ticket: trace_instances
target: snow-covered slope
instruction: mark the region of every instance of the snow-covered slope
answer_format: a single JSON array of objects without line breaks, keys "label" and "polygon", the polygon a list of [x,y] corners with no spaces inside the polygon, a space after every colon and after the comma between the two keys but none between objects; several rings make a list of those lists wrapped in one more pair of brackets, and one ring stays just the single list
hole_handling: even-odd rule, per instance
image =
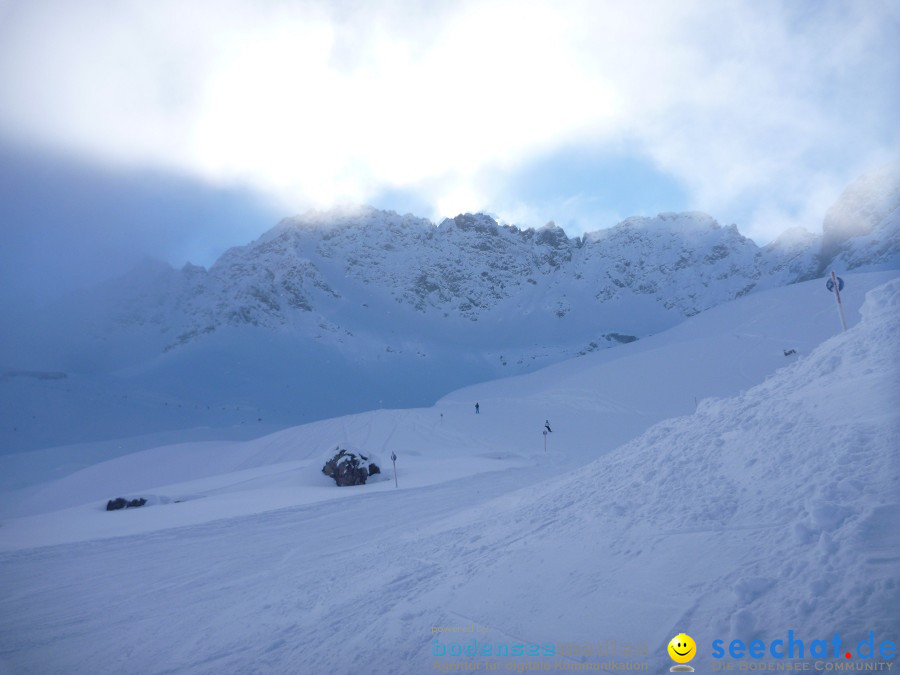
[{"label": "snow-covered slope", "polygon": [[[13,671],[345,672],[433,672],[435,662],[452,662],[450,644],[595,644],[594,656],[560,659],[565,666],[610,661],[595,652],[600,645],[647,645],[647,656],[627,658],[661,674],[671,665],[664,646],[675,633],[688,632],[698,643],[697,670],[712,671],[711,641],[785,639],[788,628],[807,643],[839,634],[849,650],[873,630],[879,640],[900,638],[897,527],[900,486],[896,334],[900,327],[900,278],[884,283],[885,275],[848,275],[848,302],[867,284],[880,283],[867,297],[859,323],[840,334],[831,301],[819,281],[751,295],[695,317],[672,331],[524,376],[458,391],[428,410],[384,411],[308,425],[247,444],[171,446],[132,455],[73,475],[29,497],[47,513],[0,523],[0,553],[0,578],[11,591],[0,596],[0,666]],[[325,449],[345,440],[361,447],[398,451],[400,490],[390,480],[347,490],[327,486],[317,473]],[[153,484],[158,490],[149,507],[106,514],[94,489],[141,494]],[[545,417],[554,425],[546,455],[540,430]],[[434,633],[436,627],[476,627],[478,633]],[[797,344],[800,357],[785,357],[780,349]],[[617,449],[617,436],[640,435]]]},{"label": "snow-covered slope", "polygon": [[[519,588],[546,588],[550,597],[540,608],[567,607],[553,638],[614,635],[631,642],[647,640],[661,652],[667,638],[683,630],[708,649],[700,651],[703,667],[709,664],[709,647],[714,639],[782,639],[788,626],[799,636],[841,635],[844,644],[855,645],[872,631],[882,639],[895,640],[900,633],[898,572],[900,568],[900,415],[900,358],[895,339],[900,326],[900,278],[869,293],[859,327],[832,338],[807,357],[736,398],[703,400],[693,415],[667,420],[574,476],[544,485],[525,499],[510,495],[506,509],[494,504],[490,520],[481,520],[483,535],[502,550],[516,539],[497,523],[522,523],[541,533],[479,570],[478,580],[466,584],[467,610],[488,626],[499,620]],[[537,611],[518,614],[510,632],[543,641],[543,613]],[[515,588],[500,589],[509,569],[517,571]],[[565,558],[550,557],[551,551],[567,551]]]},{"label": "snow-covered slope", "polygon": [[[609,350],[602,350],[528,374],[467,387],[443,396],[432,409],[373,411],[350,417],[327,419],[235,445],[240,469],[299,460],[317,460],[339,442],[387,453],[388,446],[416,458],[423,447],[456,453],[461,446],[490,454],[519,455],[523,448],[543,450],[542,421],[551,416],[557,426],[550,444],[564,443],[566,460],[581,464],[633,438],[657,420],[693,411],[699,399],[736,394],[804,354],[841,328],[834,302],[820,280],[753,294],[708,310],[663,333]],[[215,459],[227,442],[207,442],[184,434],[181,439],[204,451],[158,450],[167,442],[154,436],[98,445],[86,444],[0,456],[0,490],[6,492],[58,479],[109,458],[106,463],[44,487],[20,504],[16,513],[35,513],[102,499],[110,489],[109,481],[90,476],[118,476],[117,486],[124,490],[158,490],[187,476],[202,478],[227,472],[232,467]],[[853,325],[866,292],[892,277],[893,273],[848,274],[843,298],[849,322]],[[587,425],[594,430],[589,443],[567,435],[567,429],[580,429]],[[135,450],[148,447],[146,465],[134,471]],[[477,401],[490,424],[472,414]]]}]

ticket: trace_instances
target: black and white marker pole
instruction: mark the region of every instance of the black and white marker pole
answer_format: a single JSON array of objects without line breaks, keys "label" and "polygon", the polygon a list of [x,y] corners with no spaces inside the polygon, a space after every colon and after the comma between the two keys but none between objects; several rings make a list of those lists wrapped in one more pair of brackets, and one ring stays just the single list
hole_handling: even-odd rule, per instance
[{"label": "black and white marker pole", "polygon": [[395,481],[395,488],[399,487],[398,486],[397,480],[396,463],[397,456],[395,452],[392,451],[391,456],[392,461],[393,465]]},{"label": "black and white marker pole", "polygon": [[833,292],[835,297],[839,313],[841,323],[843,331],[847,331],[847,325],[840,295],[840,291],[843,290],[844,284],[843,279],[836,276],[833,270],[831,273],[831,278],[827,281],[826,286],[828,290]]},{"label": "black and white marker pole", "polygon": [[547,452],[547,440],[548,432],[545,428],[545,430],[543,430],[544,441],[544,445],[545,453]]}]

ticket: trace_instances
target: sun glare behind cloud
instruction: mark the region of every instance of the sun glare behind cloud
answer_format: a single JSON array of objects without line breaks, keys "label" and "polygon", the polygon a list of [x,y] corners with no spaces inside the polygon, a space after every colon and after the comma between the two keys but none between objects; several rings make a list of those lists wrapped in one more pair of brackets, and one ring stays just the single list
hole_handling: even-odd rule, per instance
[{"label": "sun glare behind cloud", "polygon": [[766,240],[786,223],[807,225],[851,178],[890,155],[899,135],[889,118],[897,103],[896,88],[882,86],[900,73],[897,57],[890,58],[892,8],[881,2],[812,5],[646,1],[627,5],[572,0],[517,2],[505,0],[357,5],[325,2],[257,3],[241,0],[212,3],[163,2],[10,3],[0,23],[0,136],[112,163],[168,169],[222,185],[246,185],[278,198],[286,212],[341,202],[367,202],[386,192],[405,191],[434,206],[433,217],[482,208],[498,213],[536,210],[509,182],[519,167],[565,147],[588,148],[598,156],[613,155],[625,146],[665,176],[683,185],[691,204]]}]

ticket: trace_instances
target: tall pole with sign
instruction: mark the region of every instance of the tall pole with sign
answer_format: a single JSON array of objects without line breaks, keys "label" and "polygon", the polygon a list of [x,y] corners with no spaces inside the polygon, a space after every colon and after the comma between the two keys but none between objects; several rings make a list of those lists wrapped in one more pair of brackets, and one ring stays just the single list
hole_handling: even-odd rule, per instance
[{"label": "tall pole with sign", "polygon": [[391,456],[393,466],[395,481],[395,488],[399,487],[398,486],[397,478],[396,465],[396,461],[397,457],[396,453],[392,451]]},{"label": "tall pole with sign", "polygon": [[829,291],[833,291],[836,301],[843,332],[847,330],[847,325],[842,303],[840,295],[840,291],[843,290],[844,284],[843,279],[837,276],[833,270],[831,273],[831,278],[827,281],[826,286]]}]

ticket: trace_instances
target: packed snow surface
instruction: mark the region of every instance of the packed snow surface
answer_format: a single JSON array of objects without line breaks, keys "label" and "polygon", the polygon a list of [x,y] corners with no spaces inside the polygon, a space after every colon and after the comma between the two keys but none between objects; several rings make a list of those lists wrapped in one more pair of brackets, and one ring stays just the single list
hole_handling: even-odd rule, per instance
[{"label": "packed snow surface", "polygon": [[[631,659],[658,673],[670,668],[664,645],[678,632],[690,633],[699,647],[694,669],[709,672],[713,639],[783,639],[789,629],[808,641],[838,634],[848,646],[870,635],[900,643],[900,454],[897,333],[900,328],[900,278],[882,273],[847,275],[844,299],[851,329],[841,333],[835,307],[821,280],[753,294],[702,313],[669,331],[525,375],[458,390],[428,409],[382,410],[308,424],[253,440],[170,444],[60,471],[65,451],[47,452],[0,505],[0,672],[265,672],[352,673],[438,672],[454,643],[646,645],[648,655]],[[329,451],[343,442],[398,461],[378,483],[339,489],[319,472]],[[147,506],[106,513],[106,499],[148,497]],[[0,464],[6,470],[26,464],[13,454]],[[609,660],[566,657],[564,664]],[[467,659],[487,668],[488,656]],[[545,418],[554,432],[542,435]]]}]

